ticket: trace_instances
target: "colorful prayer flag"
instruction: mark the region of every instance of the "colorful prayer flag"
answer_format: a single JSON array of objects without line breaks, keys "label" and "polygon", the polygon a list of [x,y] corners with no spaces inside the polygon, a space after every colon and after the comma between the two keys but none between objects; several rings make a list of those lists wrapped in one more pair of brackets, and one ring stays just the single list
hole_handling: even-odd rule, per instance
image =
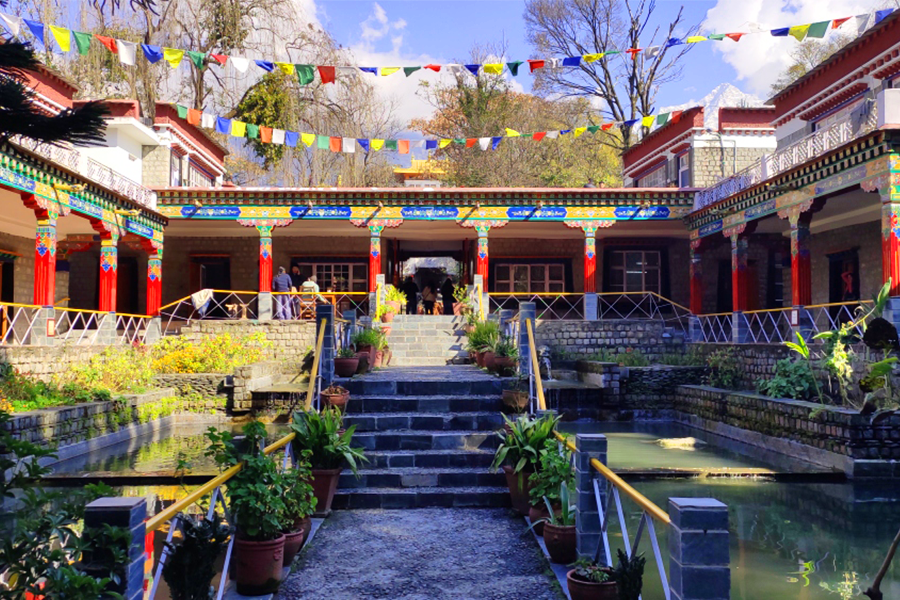
[{"label": "colorful prayer flag", "polygon": [[217,63],[218,65],[223,67],[226,63],[228,59],[228,56],[223,54],[210,54],[209,59],[213,62]]},{"label": "colorful prayer flag", "polygon": [[296,72],[299,84],[303,86],[311,83],[314,79],[314,66],[307,64],[295,64]]},{"label": "colorful prayer flag", "polygon": [[465,147],[467,148],[471,148],[476,144],[478,143],[478,138],[467,138],[465,141]]},{"label": "colorful prayer flag", "polygon": [[84,56],[88,54],[90,47],[90,42],[93,36],[89,33],[74,31],[72,31],[72,35],[75,41],[76,47],[79,55]]},{"label": "colorful prayer flag", "polygon": [[176,103],[175,107],[178,118],[185,119],[187,118],[188,108],[185,106]]},{"label": "colorful prayer flag", "polygon": [[523,64],[523,61],[513,61],[505,63],[510,72],[514,76],[518,76],[518,71],[519,67]]},{"label": "colorful prayer flag", "polygon": [[508,128],[506,128],[505,131],[506,137],[518,137],[521,135],[518,131]]},{"label": "colorful prayer flag", "polygon": [[496,150],[503,138],[500,136],[496,136],[492,138],[492,150]]},{"label": "colorful prayer flag", "polygon": [[299,135],[298,132],[290,131],[285,131],[285,139],[284,144],[290,147],[297,147]]},{"label": "colorful prayer flag", "polygon": [[503,63],[493,63],[489,64],[484,64],[483,67],[484,72],[488,74],[500,75],[503,71]]},{"label": "colorful prayer flag", "polygon": [[466,64],[465,67],[472,75],[477,77],[479,73],[481,66],[480,64]]},{"label": "colorful prayer flag", "polygon": [[398,149],[398,145],[397,140],[385,140],[384,147],[385,150],[391,150],[395,151]]},{"label": "colorful prayer flag", "polygon": [[569,57],[564,58],[562,62],[562,66],[567,66],[576,67],[580,66],[582,58],[581,56],[575,56]]},{"label": "colorful prayer flag", "polygon": [[215,129],[217,133],[223,134],[227,135],[231,133],[231,120],[223,117],[216,117],[216,127]]},{"label": "colorful prayer flag", "polygon": [[316,134],[305,133],[301,133],[301,138],[304,145],[310,147],[316,142],[317,138]]},{"label": "colorful prayer flag", "polygon": [[206,53],[197,51],[193,51],[187,50],[186,54],[191,62],[195,67],[196,69],[201,70],[205,67],[206,63]]},{"label": "colorful prayer flag", "polygon": [[381,150],[384,146],[385,139],[371,139],[371,147],[373,151],[377,151]]},{"label": "colorful prayer flag", "polygon": [[398,150],[400,154],[409,154],[410,148],[410,144],[409,140],[398,140]]},{"label": "colorful prayer flag", "polygon": [[117,40],[118,51],[118,55],[120,63],[131,66],[136,65],[136,51],[137,43],[123,40]]},{"label": "colorful prayer flag", "polygon": [[24,23],[26,24],[33,35],[39,43],[41,48],[45,48],[44,35],[44,24],[40,22],[27,19],[23,19]]},{"label": "colorful prayer flag", "polygon": [[443,149],[444,148],[448,146],[452,143],[452,139],[441,139],[439,142],[439,148]]},{"label": "colorful prayer flag", "polygon": [[69,52],[71,48],[71,37],[70,30],[60,27],[54,25],[50,25],[51,32],[57,44],[63,52]]},{"label": "colorful prayer flag", "polygon": [[286,137],[286,133],[284,129],[273,128],[272,131],[271,140],[273,144],[284,145]]},{"label": "colorful prayer flag", "polygon": [[[163,59],[163,52],[161,47],[159,46],[144,44],[140,44],[145,57],[151,64],[155,63]],[[76,31],[76,43],[78,39],[78,34]]]},{"label": "colorful prayer flag", "polygon": [[22,18],[17,16],[2,14],[0,14],[0,18],[3,21],[4,25],[7,29],[14,37],[18,37],[21,30]]},{"label": "colorful prayer flag", "polygon": [[273,62],[266,61],[260,60],[254,60],[255,64],[260,68],[268,72],[272,72],[274,70],[275,66]]},{"label": "colorful prayer flag", "polygon": [[540,141],[546,136],[546,132],[537,132],[533,134],[533,139],[536,141]]},{"label": "colorful prayer flag", "polygon": [[[413,73],[421,69],[421,67],[419,66],[413,66],[411,67],[403,67],[403,70],[406,77],[408,77]],[[368,152],[368,149],[366,149],[366,152]]]},{"label": "colorful prayer flag", "polygon": [[579,127],[574,129],[574,137],[577,138],[581,136],[588,129],[585,127]]},{"label": "colorful prayer flag", "polygon": [[236,120],[232,120],[231,135],[237,137],[246,137],[247,123]]},{"label": "colorful prayer flag", "polygon": [[363,72],[375,75],[379,74],[378,73],[378,68],[376,67],[359,67],[359,70]]},{"label": "colorful prayer flag", "polygon": [[382,67],[381,70],[381,76],[388,76],[399,71],[402,67]]},{"label": "colorful prayer flag", "polygon": [[732,40],[736,42],[739,42],[743,35],[746,35],[743,33],[727,33],[729,34],[725,34],[725,36]]},{"label": "colorful prayer flag", "polygon": [[797,40],[802,42],[806,37],[811,25],[809,24],[795,26],[789,27],[789,34]]},{"label": "colorful prayer flag", "polygon": [[230,56],[229,59],[233,68],[241,73],[246,73],[249,67],[250,62],[248,58]]},{"label": "colorful prayer flag", "polygon": [[698,35],[696,36],[691,36],[687,37],[685,41],[689,44],[694,43],[703,42],[701,41],[706,41],[709,39],[705,36]]},{"label": "colorful prayer flag", "polygon": [[811,24],[809,27],[807,35],[808,38],[814,38],[819,39],[823,38],[827,32],[830,22],[831,21],[824,21]]},{"label": "colorful prayer flag", "polygon": [[266,143],[272,143],[272,139],[273,129],[265,126],[259,126],[259,134],[261,142]]},{"label": "colorful prayer flag", "polygon": [[838,28],[844,23],[852,18],[853,17],[844,17],[846,18],[842,18],[834,19],[832,23],[832,29],[836,29]]},{"label": "colorful prayer flag", "polygon": [[597,53],[587,54],[583,55],[584,61],[588,63],[592,63],[600,59],[604,56],[604,53]]},{"label": "colorful prayer flag", "polygon": [[370,151],[370,143],[368,139],[362,138],[357,138],[356,141],[366,154]]},{"label": "colorful prayer flag", "polygon": [[342,146],[342,137],[333,136],[329,138],[329,147],[332,152],[335,153],[341,152]]},{"label": "colorful prayer flag", "polygon": [[355,153],[356,149],[356,138],[352,138],[346,137],[348,138],[342,138],[342,152],[347,153]]},{"label": "colorful prayer flag", "polygon": [[317,68],[321,79],[323,84],[334,83],[335,79],[335,68],[332,66],[318,66]]},{"label": "colorful prayer flag", "polygon": [[250,124],[248,123],[246,127],[247,139],[259,139],[259,126],[254,124]]},{"label": "colorful prayer flag", "polygon": [[545,64],[545,60],[530,60],[529,58],[528,62],[530,69],[532,73],[538,69],[544,68]]},{"label": "colorful prayer flag", "polygon": [[104,45],[110,52],[115,53],[118,51],[116,41],[115,39],[110,37],[94,34],[94,37]]},{"label": "colorful prayer flag", "polygon": [[163,48],[164,58],[169,64],[171,68],[177,68],[181,62],[184,56],[185,51],[183,50],[168,48]]},{"label": "colorful prayer flag", "polygon": [[295,69],[293,63],[277,62],[274,64],[286,75],[291,77],[294,73]]},{"label": "colorful prayer flag", "polygon": [[424,66],[425,69],[429,69],[434,71],[435,72],[440,72],[441,69],[441,65],[431,64],[429,64]]},{"label": "colorful prayer flag", "polygon": [[187,112],[186,119],[188,123],[195,126],[199,126],[201,119],[202,111],[197,109],[188,109]]}]

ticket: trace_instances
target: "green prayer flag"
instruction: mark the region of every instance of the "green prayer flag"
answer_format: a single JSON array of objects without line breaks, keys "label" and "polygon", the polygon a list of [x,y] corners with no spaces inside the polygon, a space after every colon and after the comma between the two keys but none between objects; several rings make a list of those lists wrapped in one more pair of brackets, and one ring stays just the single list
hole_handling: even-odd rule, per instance
[{"label": "green prayer flag", "polygon": [[657,116],[656,123],[657,126],[665,125],[668,121],[670,113],[662,113]]},{"label": "green prayer flag", "polygon": [[404,74],[408,77],[409,76],[416,71],[421,69],[421,67],[419,66],[415,66],[413,67],[403,67]]},{"label": "green prayer flag", "polygon": [[722,41],[726,36],[725,34],[711,34],[707,36],[709,40],[718,41]]},{"label": "green prayer flag", "polygon": [[259,126],[257,125],[247,123],[247,137],[251,139],[259,139]]},{"label": "green prayer flag", "polygon": [[514,61],[506,63],[506,65],[510,72],[513,76],[517,76],[518,72],[519,66],[523,64],[523,61]]},{"label": "green prayer flag", "polygon": [[453,144],[454,143],[462,145],[466,143],[466,139],[462,138],[454,138],[453,140]]},{"label": "green prayer flag", "polygon": [[520,137],[525,138],[532,138],[533,134],[534,133],[524,133],[520,135]]},{"label": "green prayer flag", "polygon": [[318,135],[317,138],[317,149],[326,150],[330,149],[330,139],[328,136]]},{"label": "green prayer flag", "polygon": [[394,151],[398,150],[398,144],[397,140],[385,140],[384,147],[385,150],[394,150]]},{"label": "green prayer flag", "polygon": [[587,126],[587,131],[593,134],[600,130],[600,126],[597,125]]},{"label": "green prayer flag", "polygon": [[807,35],[808,38],[818,38],[820,39],[824,37],[827,31],[831,21],[824,21],[822,22],[812,23],[809,28]]},{"label": "green prayer flag", "polygon": [[[295,67],[299,85],[307,85],[313,82],[315,77],[315,70],[313,65],[305,64],[296,64]],[[329,148],[326,144],[325,149]]]},{"label": "green prayer flag", "polygon": [[184,119],[186,119],[188,110],[186,106],[181,106],[183,105],[176,104],[176,108],[177,112],[179,118]]},{"label": "green prayer flag", "polygon": [[610,55],[619,54],[622,52],[613,50],[611,51],[606,51],[605,54],[606,56]]},{"label": "green prayer flag", "polygon": [[87,55],[90,47],[90,41],[93,36],[89,33],[75,31],[71,31],[74,37],[78,52],[81,56]]},{"label": "green prayer flag", "polygon": [[206,61],[206,54],[202,52],[188,50],[186,53],[189,58],[196,68],[199,70],[204,68]]}]

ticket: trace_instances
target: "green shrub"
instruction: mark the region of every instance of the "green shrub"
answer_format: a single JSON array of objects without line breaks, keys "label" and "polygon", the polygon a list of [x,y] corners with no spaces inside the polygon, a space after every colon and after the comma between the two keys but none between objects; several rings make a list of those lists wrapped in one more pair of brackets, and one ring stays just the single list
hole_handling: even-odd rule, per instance
[{"label": "green shrub", "polygon": [[707,356],[707,363],[710,369],[706,382],[709,386],[726,389],[737,389],[741,375],[741,366],[736,356],[734,347],[728,346],[719,349]]},{"label": "green shrub", "polygon": [[629,348],[624,352],[618,354],[615,360],[622,366],[629,367],[644,367],[650,365],[650,360],[645,356],[641,350]]},{"label": "green shrub", "polygon": [[477,352],[484,352],[490,350],[496,345],[500,338],[500,327],[498,323],[494,321],[483,321],[475,324],[474,329],[467,333],[467,350]]},{"label": "green shrub", "polygon": [[109,347],[102,352],[93,356],[87,364],[74,365],[67,374],[60,377],[58,381],[88,388],[99,388],[114,393],[143,393],[152,387],[153,371],[151,367],[152,361],[151,353],[147,347],[126,345]]},{"label": "green shrub", "polygon": [[237,367],[263,360],[266,351],[272,344],[266,340],[264,332],[257,332],[245,336],[235,337],[228,333],[207,337],[197,343],[179,336],[165,337],[151,348],[152,370],[159,374],[182,373],[230,373]]},{"label": "green shrub", "polygon": [[0,365],[0,404],[6,410],[13,412],[23,412],[59,406],[64,406],[97,401],[110,401],[113,397],[107,389],[88,387],[79,383],[71,382],[60,385],[56,383],[47,383],[21,374],[8,364]]},{"label": "green shrub", "polygon": [[657,362],[662,365],[677,366],[705,366],[707,363],[705,356],[695,348],[691,348],[686,353],[670,353],[662,354]]},{"label": "green shrub", "polygon": [[774,398],[807,399],[812,398],[816,388],[813,374],[808,363],[787,358],[780,360],[776,363],[774,376],[770,379],[761,379],[756,382],[757,392]]},{"label": "green shrub", "polygon": [[382,330],[374,327],[364,328],[358,330],[354,335],[352,341],[353,345],[357,348],[368,346],[373,347],[376,351],[381,350],[386,346],[387,342],[386,337]]}]

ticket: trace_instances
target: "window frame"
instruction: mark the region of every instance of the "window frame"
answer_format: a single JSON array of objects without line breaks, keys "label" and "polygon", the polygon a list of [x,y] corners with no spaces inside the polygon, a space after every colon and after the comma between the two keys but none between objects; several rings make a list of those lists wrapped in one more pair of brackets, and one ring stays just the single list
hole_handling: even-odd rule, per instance
[{"label": "window frame", "polygon": [[[560,262],[498,262],[494,264],[493,290],[498,293],[521,294],[556,293],[565,294],[567,286],[566,265]],[[527,272],[527,291],[516,291],[516,271]],[[533,271],[543,268],[543,278],[540,282],[540,290],[535,289],[538,280]],[[509,273],[508,278],[499,278],[498,271],[502,268],[507,268]],[[560,273],[558,277],[551,277],[551,272],[558,269]],[[559,290],[551,289],[552,286],[560,286]]]},{"label": "window frame", "polygon": [[[360,261],[313,261],[307,260],[291,260],[291,267],[298,266],[302,273],[306,270],[316,275],[321,292],[348,293],[368,292],[368,264]],[[347,267],[346,289],[337,289],[333,284],[330,290],[326,283],[325,271],[329,271],[328,279],[334,284],[335,278],[335,267],[342,268]],[[362,277],[357,276],[362,271]]]},{"label": "window frame", "polygon": [[[608,271],[604,276],[604,287],[608,292],[619,293],[653,292],[664,296],[663,262],[665,258],[665,252],[659,248],[633,247],[635,248],[618,248],[605,251],[608,256]],[[640,254],[640,262],[642,266],[641,277],[641,289],[629,289],[629,279],[628,254]],[[648,289],[647,284],[648,271],[656,271],[656,289]],[[655,254],[657,258],[657,265],[648,268],[646,257],[649,254]],[[621,283],[614,283],[613,272],[622,271]],[[621,265],[616,264],[616,255],[622,255]]]}]

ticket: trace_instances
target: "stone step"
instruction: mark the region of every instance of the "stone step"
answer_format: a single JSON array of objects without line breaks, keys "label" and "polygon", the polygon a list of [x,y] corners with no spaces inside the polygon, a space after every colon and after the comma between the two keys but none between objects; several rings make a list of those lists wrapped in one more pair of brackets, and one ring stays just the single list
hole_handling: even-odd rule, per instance
[{"label": "stone step", "polygon": [[410,315],[403,313],[398,313],[394,318],[394,323],[455,323],[465,324],[465,318],[461,316],[447,315]]},{"label": "stone step", "polygon": [[465,450],[391,451],[367,451],[366,456],[370,461],[359,466],[361,471],[372,469],[393,469],[416,468],[438,469],[457,468],[478,468],[486,471],[492,463],[494,456],[494,452],[491,448],[487,450]]},{"label": "stone step", "polygon": [[[333,504],[334,509],[404,509],[434,507],[482,508],[493,507],[510,507],[510,496],[508,488],[504,487],[450,488],[373,488],[337,490]],[[447,532],[448,538],[452,537],[452,532]]]},{"label": "stone step", "polygon": [[451,357],[444,356],[442,357],[431,357],[409,356],[410,357],[394,356],[391,361],[391,366],[441,366],[449,364],[465,364],[468,359],[461,356]]},{"label": "stone step", "polygon": [[495,395],[473,396],[469,395],[449,396],[404,396],[375,395],[371,396],[351,396],[347,406],[348,415],[367,413],[396,413],[400,412],[415,413],[451,413],[489,411],[499,412],[501,405],[499,397]]},{"label": "stone step", "polygon": [[467,371],[466,375],[467,379],[451,378],[444,379],[398,380],[389,378],[392,374],[392,366],[378,373],[378,377],[366,376],[362,378],[336,378],[335,382],[349,390],[352,397],[381,395],[388,396],[402,395],[407,396],[423,396],[470,395],[475,396],[500,395],[502,391],[502,380],[485,374],[475,367],[455,367]]},{"label": "stone step", "polygon": [[503,419],[499,412],[463,412],[452,414],[420,413],[398,412],[396,413],[367,413],[346,415],[344,419],[344,427],[357,426],[356,435],[365,432],[402,430],[417,431],[494,431],[503,427]]},{"label": "stone step", "polygon": [[340,477],[338,489],[388,488],[445,488],[464,487],[469,488],[492,487],[502,487],[506,481],[503,472],[493,473],[483,468],[452,468],[438,469],[402,468],[400,469],[372,469],[359,472],[359,478],[346,470]]},{"label": "stone step", "polygon": [[351,443],[368,451],[373,450],[389,451],[394,450],[491,450],[496,448],[499,442],[498,436],[493,431],[460,431],[389,430],[381,431],[356,432]]}]

